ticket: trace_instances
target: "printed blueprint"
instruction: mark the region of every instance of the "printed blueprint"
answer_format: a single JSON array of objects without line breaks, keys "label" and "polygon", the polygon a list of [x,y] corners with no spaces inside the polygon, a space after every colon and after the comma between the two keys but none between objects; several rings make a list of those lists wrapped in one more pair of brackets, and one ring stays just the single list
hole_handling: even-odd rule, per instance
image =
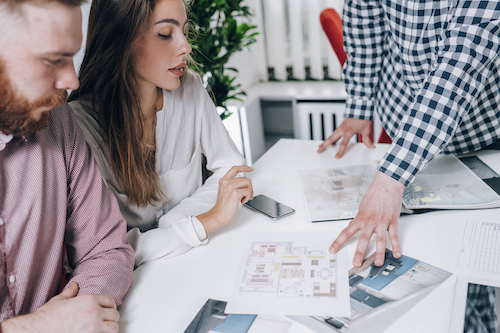
[{"label": "printed blueprint", "polygon": [[347,260],[345,251],[341,251],[334,255],[329,253],[328,249],[331,243],[331,236],[320,233],[276,233],[256,234],[251,237],[246,248],[227,308],[227,313],[268,314],[285,314],[328,313],[333,308],[346,315],[350,315],[349,304],[349,290],[347,270]]},{"label": "printed blueprint", "polygon": [[311,250],[304,246],[295,247],[292,241],[284,242],[253,242],[248,257],[247,267],[240,285],[240,292],[261,292],[272,293],[279,297],[336,297],[337,285],[337,278],[336,256],[327,253],[326,249],[318,250]]}]

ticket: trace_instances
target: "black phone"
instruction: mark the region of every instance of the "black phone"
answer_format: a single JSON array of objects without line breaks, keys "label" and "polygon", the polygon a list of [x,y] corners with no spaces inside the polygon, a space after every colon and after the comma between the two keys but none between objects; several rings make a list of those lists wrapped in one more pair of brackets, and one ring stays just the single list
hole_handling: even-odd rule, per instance
[{"label": "black phone", "polygon": [[243,205],[253,210],[261,213],[267,216],[273,220],[277,220],[285,217],[295,213],[295,210],[290,207],[285,205],[270,198],[264,195],[258,195]]}]

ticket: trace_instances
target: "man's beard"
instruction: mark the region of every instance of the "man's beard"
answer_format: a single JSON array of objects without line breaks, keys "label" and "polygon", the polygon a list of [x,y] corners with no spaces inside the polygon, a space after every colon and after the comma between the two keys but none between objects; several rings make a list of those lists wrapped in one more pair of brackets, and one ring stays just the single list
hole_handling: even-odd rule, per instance
[{"label": "man's beard", "polygon": [[43,112],[39,120],[33,119],[33,111],[41,107],[46,106],[53,105],[57,106],[63,104],[67,97],[67,92],[64,90],[60,90],[50,96],[45,96],[31,102],[19,92],[16,92],[8,75],[5,68],[4,62],[0,58],[0,131],[7,135],[22,136],[34,133],[41,129],[45,128],[49,122],[51,114],[49,111]]}]

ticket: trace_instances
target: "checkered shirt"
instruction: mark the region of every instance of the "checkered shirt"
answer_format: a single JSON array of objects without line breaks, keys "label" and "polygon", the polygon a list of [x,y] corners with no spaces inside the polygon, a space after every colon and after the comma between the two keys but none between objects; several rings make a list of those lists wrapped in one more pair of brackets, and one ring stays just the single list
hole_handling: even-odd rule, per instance
[{"label": "checkered shirt", "polygon": [[346,117],[372,120],[376,110],[393,142],[379,166],[380,171],[407,185],[412,182],[416,174],[424,169],[428,162],[439,152],[463,154],[485,147],[500,138],[500,72],[500,1],[430,0],[415,1],[411,0],[347,0],[344,9],[344,44],[348,57],[344,70],[344,79],[348,95]]},{"label": "checkered shirt", "polygon": [[469,284],[468,291],[464,325],[464,333],[497,333],[498,321],[495,303],[495,288],[490,286],[486,286],[474,284]]}]

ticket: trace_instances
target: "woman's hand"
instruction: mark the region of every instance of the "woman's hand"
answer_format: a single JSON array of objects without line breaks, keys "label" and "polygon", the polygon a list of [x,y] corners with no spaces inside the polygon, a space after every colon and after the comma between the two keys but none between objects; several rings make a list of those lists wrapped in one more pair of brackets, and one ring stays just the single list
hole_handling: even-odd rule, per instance
[{"label": "woman's hand", "polygon": [[209,212],[202,214],[197,217],[204,227],[207,235],[231,222],[236,214],[240,203],[245,203],[253,198],[253,189],[251,180],[245,177],[241,177],[235,178],[238,173],[245,172],[249,172],[253,171],[253,168],[246,166],[233,166],[219,181],[219,186],[216,204]]}]

